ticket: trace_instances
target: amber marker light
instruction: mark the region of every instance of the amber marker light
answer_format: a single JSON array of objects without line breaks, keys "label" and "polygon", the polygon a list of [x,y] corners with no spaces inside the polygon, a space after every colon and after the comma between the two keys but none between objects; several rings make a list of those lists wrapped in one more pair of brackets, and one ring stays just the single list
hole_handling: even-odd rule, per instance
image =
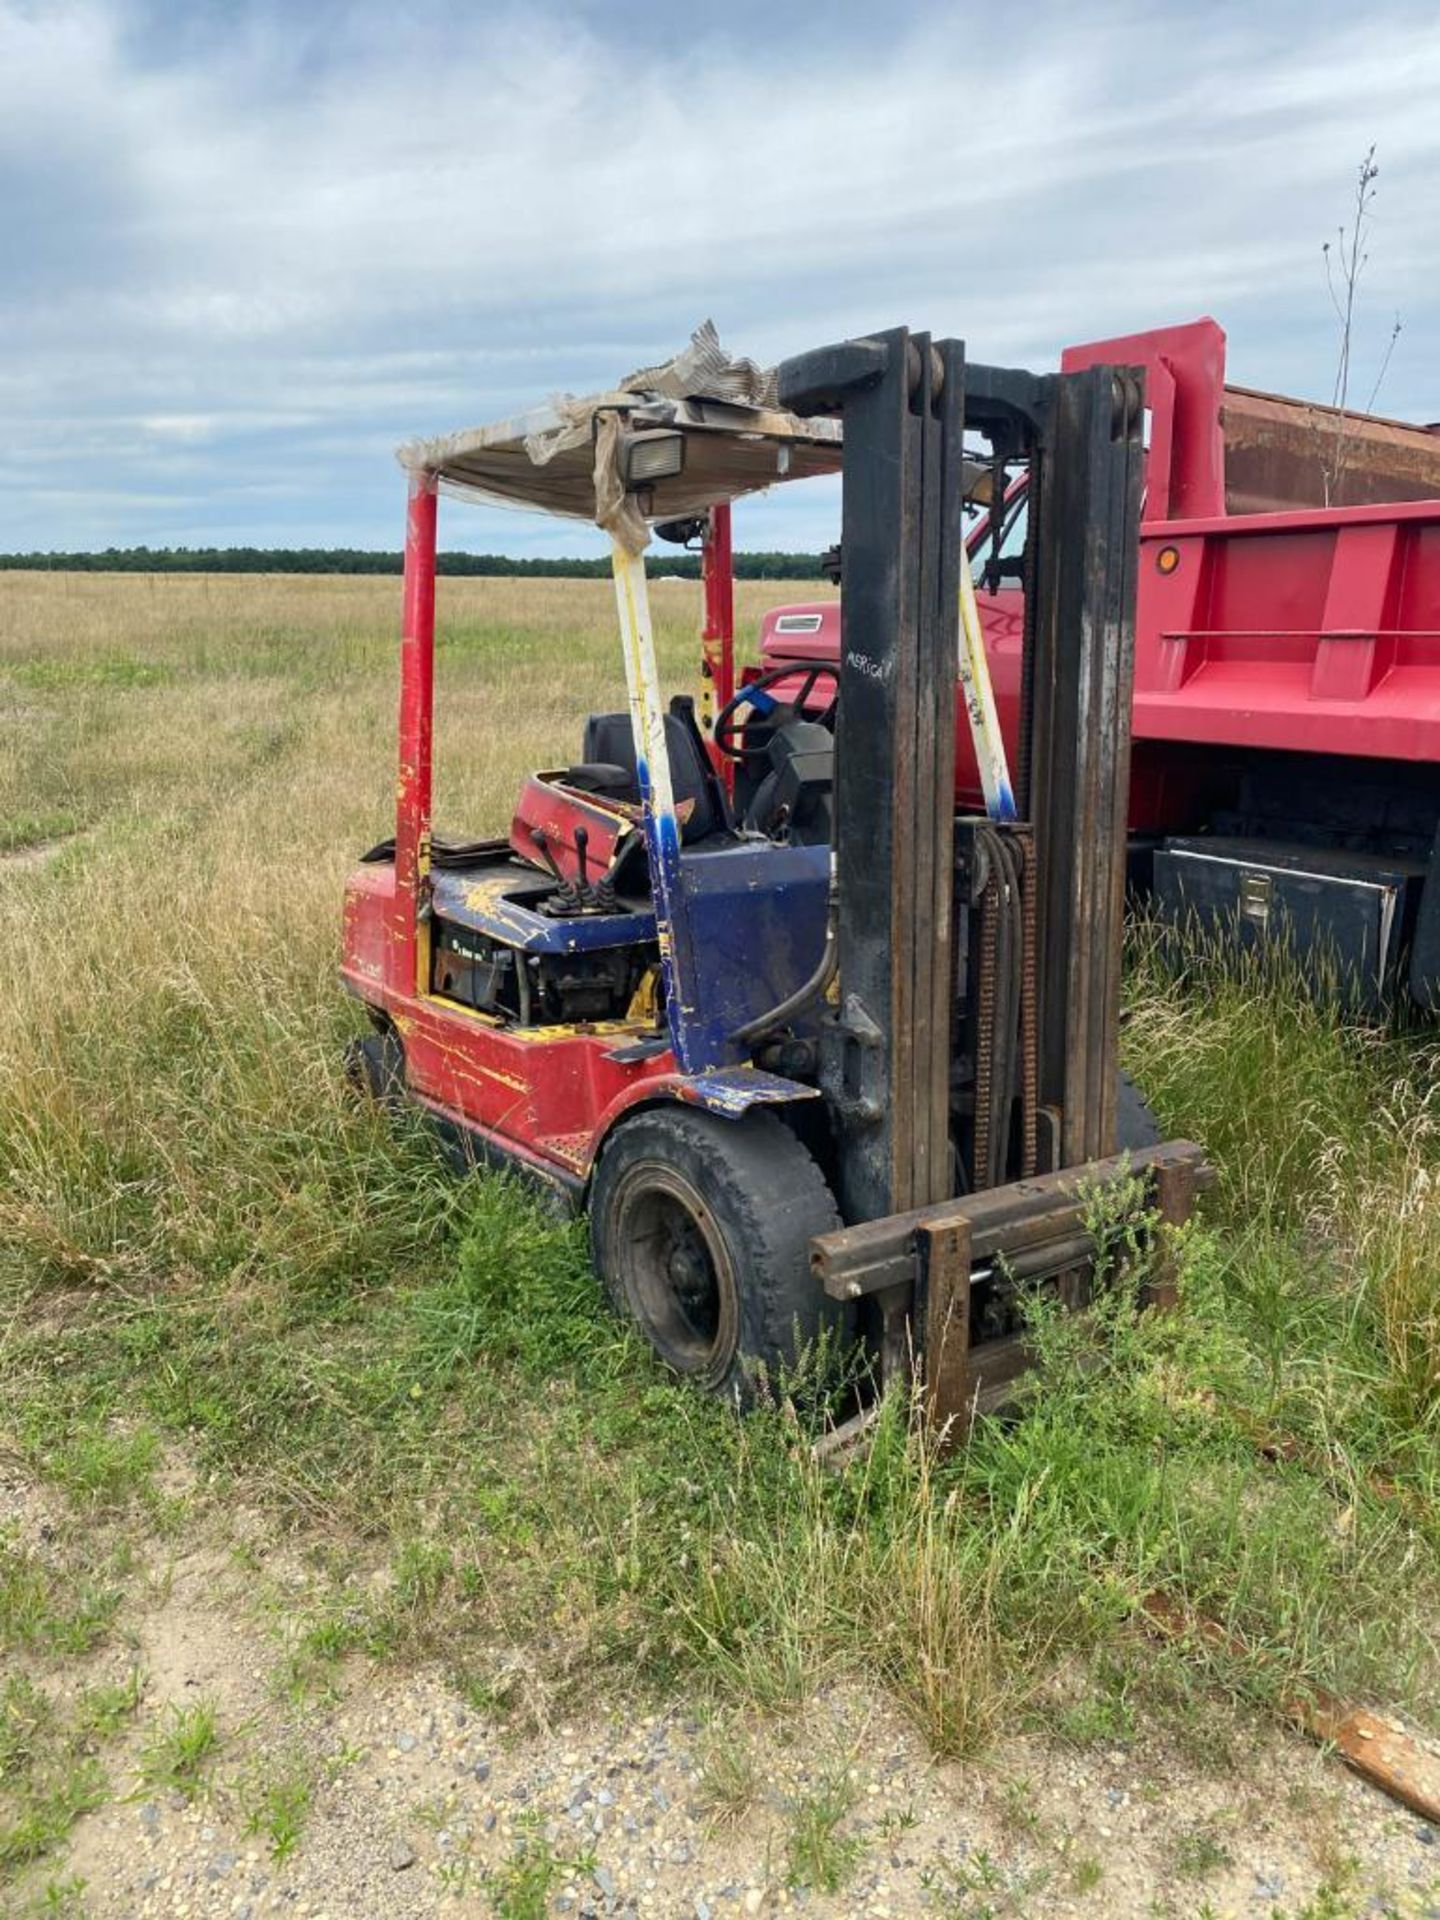
[{"label": "amber marker light", "polygon": [[1180,562],[1180,551],[1176,546],[1168,545],[1160,550],[1157,556],[1156,564],[1159,572],[1163,575],[1169,575],[1175,572]]}]

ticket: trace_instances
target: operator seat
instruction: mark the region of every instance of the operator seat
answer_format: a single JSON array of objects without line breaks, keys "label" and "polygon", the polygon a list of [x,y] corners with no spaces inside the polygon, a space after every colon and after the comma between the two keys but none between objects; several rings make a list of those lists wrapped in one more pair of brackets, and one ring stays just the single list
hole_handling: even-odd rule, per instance
[{"label": "operator seat", "polygon": [[[683,844],[692,844],[731,827],[724,791],[711,765],[694,716],[693,701],[678,695],[665,716],[664,724],[674,797],[678,809],[687,801],[695,803],[680,831]],[[604,785],[608,796],[638,804],[640,797],[631,719],[628,712],[589,715],[585,726],[582,751],[582,768],[625,769],[629,785],[623,789],[608,779]]]}]

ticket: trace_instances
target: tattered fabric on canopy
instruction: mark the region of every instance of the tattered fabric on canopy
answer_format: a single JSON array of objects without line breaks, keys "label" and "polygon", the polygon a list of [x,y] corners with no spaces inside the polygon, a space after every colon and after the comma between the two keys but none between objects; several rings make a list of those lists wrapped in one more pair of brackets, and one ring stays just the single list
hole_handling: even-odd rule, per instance
[{"label": "tattered fabric on canopy", "polygon": [[[662,365],[634,371],[610,391],[589,397],[558,396],[542,408],[491,425],[406,443],[397,455],[406,470],[432,474],[446,493],[528,507],[596,522],[633,554],[648,545],[651,523],[703,514],[712,506],[782,482],[840,472],[842,456],[840,421],[801,418],[778,407],[774,371],[725,355],[711,321],[695,331],[688,347]],[[687,436],[684,469],[646,487],[643,512],[636,495],[625,491],[621,467],[622,431],[646,428],[680,430]]]}]

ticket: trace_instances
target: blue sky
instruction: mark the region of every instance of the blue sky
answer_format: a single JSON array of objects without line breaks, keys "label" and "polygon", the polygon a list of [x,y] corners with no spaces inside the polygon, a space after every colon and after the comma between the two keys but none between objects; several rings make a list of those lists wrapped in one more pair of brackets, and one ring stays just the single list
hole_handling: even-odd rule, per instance
[{"label": "blue sky", "polygon": [[[1347,214],[1356,165],[1373,139],[1381,171],[1360,310],[1357,388],[1363,401],[1397,308],[1404,324],[1378,405],[1404,418],[1440,419],[1440,17],[1432,5],[1086,6],[732,4],[693,11],[596,0],[518,5],[288,1],[0,0],[0,549],[189,543],[399,545],[403,498],[391,451],[399,439],[501,416],[562,390],[589,391],[671,351],[709,314],[732,349],[770,360],[828,339],[900,322],[966,338],[971,357],[1051,367],[1063,343],[1214,313],[1228,331],[1233,379],[1328,398],[1337,344],[1319,249]],[[597,550],[588,530],[497,510],[449,507],[442,544],[522,554]],[[739,543],[814,548],[835,535],[833,495],[799,488],[740,509]]]}]

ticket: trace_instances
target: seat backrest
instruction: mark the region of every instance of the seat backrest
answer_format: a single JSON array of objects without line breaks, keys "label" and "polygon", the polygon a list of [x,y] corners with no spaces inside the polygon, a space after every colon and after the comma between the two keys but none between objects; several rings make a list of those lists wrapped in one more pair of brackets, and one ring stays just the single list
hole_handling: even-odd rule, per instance
[{"label": "seat backrest", "polygon": [[[682,828],[682,842],[693,843],[729,825],[717,797],[717,785],[692,717],[672,710],[665,715],[665,732],[675,804],[692,801],[693,807]],[[638,779],[630,714],[624,713],[590,714],[584,729],[582,759],[587,763],[608,763],[625,768],[634,784],[628,797],[639,800]]]}]

